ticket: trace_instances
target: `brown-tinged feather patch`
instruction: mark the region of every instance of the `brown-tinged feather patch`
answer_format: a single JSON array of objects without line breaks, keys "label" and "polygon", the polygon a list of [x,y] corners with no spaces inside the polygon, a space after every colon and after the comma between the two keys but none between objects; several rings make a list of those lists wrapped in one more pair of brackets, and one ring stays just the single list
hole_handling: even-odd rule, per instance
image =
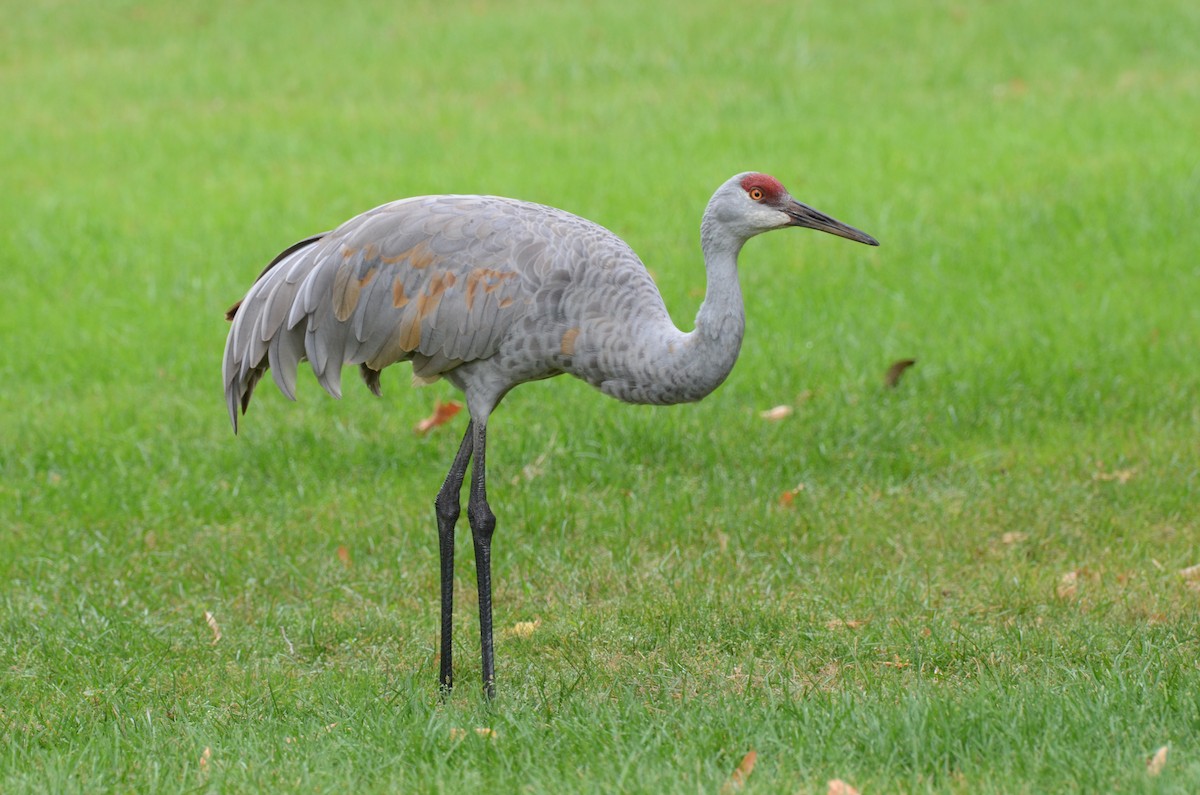
[{"label": "brown-tinged feather patch", "polygon": [[434,277],[430,282],[427,291],[417,298],[417,322],[423,320],[435,311],[447,289],[453,286],[456,282],[456,277],[452,272],[446,271]]},{"label": "brown-tinged feather patch", "polygon": [[406,352],[411,352],[417,349],[420,343],[421,333],[421,323],[419,318],[414,318],[409,322],[405,323],[400,330],[399,345],[401,349]]},{"label": "brown-tinged feather patch", "polygon": [[335,277],[333,292],[335,315],[339,321],[346,321],[351,315],[357,305],[362,289],[367,286],[377,273],[376,268],[372,267],[361,278],[355,279],[352,274],[353,269],[348,262],[340,267]]},{"label": "brown-tinged feather patch", "polygon": [[516,276],[516,272],[508,271],[500,271],[488,268],[476,268],[468,275],[466,300],[468,311],[473,309],[477,292],[481,284],[485,293],[491,293],[500,286],[503,282]]},{"label": "brown-tinged feather patch", "polygon": [[576,340],[581,330],[577,327],[568,329],[562,336],[560,345],[563,356],[573,356],[575,351],[575,346]]},{"label": "brown-tinged feather patch", "polygon": [[410,248],[393,256],[380,257],[380,262],[387,265],[396,264],[408,261],[409,266],[415,269],[422,269],[443,259],[433,252],[426,241],[421,241]]}]

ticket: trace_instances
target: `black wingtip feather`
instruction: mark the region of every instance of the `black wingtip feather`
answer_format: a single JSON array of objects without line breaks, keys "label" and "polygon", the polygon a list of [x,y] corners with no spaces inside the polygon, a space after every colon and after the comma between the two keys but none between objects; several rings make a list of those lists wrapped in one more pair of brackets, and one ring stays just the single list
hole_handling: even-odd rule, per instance
[{"label": "black wingtip feather", "polygon": [[380,372],[369,367],[366,363],[360,364],[360,373],[363,380],[370,391],[377,397],[382,397],[381,387]]}]

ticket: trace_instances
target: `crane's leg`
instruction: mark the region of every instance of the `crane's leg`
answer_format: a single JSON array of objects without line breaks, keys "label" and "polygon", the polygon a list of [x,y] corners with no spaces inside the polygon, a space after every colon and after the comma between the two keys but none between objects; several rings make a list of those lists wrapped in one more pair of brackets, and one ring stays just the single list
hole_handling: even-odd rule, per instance
[{"label": "crane's leg", "polygon": [[452,465],[435,500],[439,537],[441,608],[441,644],[439,687],[448,692],[452,687],[452,623],[453,606],[454,538],[455,526],[460,514],[460,493],[468,462],[472,454],[474,439],[474,421],[468,426]]},{"label": "crane's leg", "polygon": [[492,611],[491,566],[491,541],[495,526],[495,517],[488,504],[486,496],[485,472],[486,422],[474,423],[474,443],[473,470],[468,505],[468,518],[471,528],[476,559],[480,624],[483,690],[487,698],[492,699],[495,695],[495,680]]}]

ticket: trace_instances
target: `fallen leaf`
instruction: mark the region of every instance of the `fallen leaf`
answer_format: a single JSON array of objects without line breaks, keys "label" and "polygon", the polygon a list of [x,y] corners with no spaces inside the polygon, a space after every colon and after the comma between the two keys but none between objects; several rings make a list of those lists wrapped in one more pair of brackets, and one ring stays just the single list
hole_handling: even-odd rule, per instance
[{"label": "fallen leaf", "polygon": [[757,754],[755,750],[751,749],[742,759],[737,767],[723,786],[720,791],[722,795],[728,795],[743,788],[757,761]]},{"label": "fallen leaf", "polygon": [[213,635],[212,644],[216,644],[221,639],[222,634],[215,618],[213,614],[206,610],[204,613],[204,617]]},{"label": "fallen leaf", "polygon": [[729,537],[725,532],[718,531],[716,536],[720,553],[725,553],[728,551]]},{"label": "fallen leaf", "polygon": [[419,434],[424,435],[433,429],[449,422],[462,408],[462,404],[453,400],[445,402],[436,400],[432,415],[422,420],[414,427],[414,431]]},{"label": "fallen leaf", "polygon": [[202,774],[207,775],[209,771],[208,767],[211,757],[211,748],[206,746],[203,750],[199,760],[199,767]]},{"label": "fallen leaf", "polygon": [[485,739],[488,739],[494,742],[498,738],[498,734],[494,729],[486,727],[477,727],[474,731],[479,736]]},{"label": "fallen leaf", "polygon": [[831,630],[844,628],[853,629],[858,629],[866,624],[868,620],[854,620],[832,619],[826,623],[826,628]]},{"label": "fallen leaf", "polygon": [[1104,470],[1104,465],[1102,461],[1097,461],[1096,466],[1098,471],[1093,474],[1093,480],[1104,482],[1116,482],[1119,484],[1124,485],[1134,478],[1137,473],[1136,468],[1119,469],[1112,472],[1108,472]]},{"label": "fallen leaf", "polygon": [[796,496],[800,493],[804,491],[806,487],[804,483],[800,483],[792,489],[784,491],[780,496],[779,500],[779,504],[784,507],[791,507]]},{"label": "fallen leaf", "polygon": [[902,359],[894,362],[888,369],[884,377],[885,386],[892,388],[897,387],[904,372],[916,363],[916,359]]},{"label": "fallen leaf", "polygon": [[1001,539],[1002,543],[1009,545],[1018,543],[1024,541],[1028,537],[1026,533],[1015,531],[1010,531],[1002,534]]},{"label": "fallen leaf", "polygon": [[541,626],[541,619],[537,618],[532,621],[517,622],[506,630],[505,635],[513,637],[528,638]]},{"label": "fallen leaf", "polygon": [[461,728],[451,727],[449,734],[451,741],[459,741],[465,738],[466,734],[465,730]]},{"label": "fallen leaf", "polygon": [[859,791],[847,783],[839,779],[829,780],[827,795],[860,795]]},{"label": "fallen leaf", "polygon": [[1180,570],[1179,574],[1186,580],[1200,580],[1200,564],[1196,564]]},{"label": "fallen leaf", "polygon": [[1168,746],[1162,746],[1150,757],[1146,761],[1148,775],[1153,776],[1158,776],[1164,768],[1167,760],[1168,750]]},{"label": "fallen leaf", "polygon": [[778,405],[769,409],[759,413],[760,418],[773,422],[778,422],[790,416],[794,410],[790,405]]},{"label": "fallen leaf", "polygon": [[1069,599],[1077,594],[1079,571],[1070,571],[1061,576],[1056,590],[1056,594],[1059,599]]},{"label": "fallen leaf", "polygon": [[348,568],[351,566],[351,557],[348,548],[343,545],[339,545],[336,553],[338,558],[343,565]]}]

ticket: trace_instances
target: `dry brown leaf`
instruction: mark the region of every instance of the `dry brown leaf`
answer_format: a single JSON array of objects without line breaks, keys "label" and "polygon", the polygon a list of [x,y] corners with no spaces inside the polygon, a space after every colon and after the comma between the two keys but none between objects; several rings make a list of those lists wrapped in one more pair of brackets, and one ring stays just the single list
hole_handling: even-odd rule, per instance
[{"label": "dry brown leaf", "polygon": [[351,566],[351,558],[350,553],[347,547],[343,545],[339,545],[336,552],[338,558],[343,565],[348,568]]},{"label": "dry brown leaf", "polygon": [[504,634],[512,637],[529,638],[539,628],[542,623],[540,617],[532,621],[517,622],[506,630]]},{"label": "dry brown leaf", "polygon": [[893,388],[897,387],[905,371],[916,363],[916,359],[903,359],[893,362],[885,374],[884,381],[886,387]]},{"label": "dry brown leaf", "polygon": [[222,634],[215,618],[213,614],[206,610],[204,613],[204,617],[213,635],[212,644],[216,644],[221,639]]},{"label": "dry brown leaf", "polygon": [[852,786],[840,779],[829,780],[827,795],[860,795],[859,791]]},{"label": "dry brown leaf", "polygon": [[773,422],[778,422],[790,416],[795,411],[790,405],[778,405],[767,410],[762,411],[758,414],[762,419]]},{"label": "dry brown leaf", "polygon": [[437,400],[432,414],[418,423],[414,428],[415,432],[422,435],[426,434],[433,429],[449,422],[462,408],[462,404],[453,400],[445,402]]},{"label": "dry brown leaf", "polygon": [[757,754],[755,750],[751,749],[743,758],[721,789],[721,795],[728,795],[743,788],[755,765],[757,760]]},{"label": "dry brown leaf", "polygon": [[1073,597],[1077,593],[1079,573],[1076,569],[1062,575],[1056,588],[1056,594],[1059,599],[1068,599]]},{"label": "dry brown leaf", "polygon": [[1146,760],[1147,772],[1150,776],[1158,776],[1164,768],[1167,761],[1168,750],[1168,746],[1162,746],[1150,757]]},{"label": "dry brown leaf", "polygon": [[498,734],[494,729],[486,727],[478,727],[474,730],[476,734],[482,738],[490,740],[494,742],[498,739]]},{"label": "dry brown leaf", "polygon": [[1179,573],[1183,579],[1191,581],[1200,580],[1200,564],[1196,564],[1182,569]]},{"label": "dry brown leaf", "polygon": [[826,627],[831,630],[844,628],[853,629],[858,629],[866,624],[868,620],[854,620],[832,619],[826,623]]},{"label": "dry brown leaf", "polygon": [[779,504],[783,507],[790,507],[794,504],[795,497],[806,489],[805,483],[799,483],[792,489],[782,492],[779,499]]},{"label": "dry brown leaf", "polygon": [[1093,476],[1093,480],[1104,482],[1116,482],[1122,485],[1126,484],[1136,476],[1137,472],[1136,468],[1119,469],[1112,472],[1105,471],[1103,461],[1097,461],[1096,466],[1098,471]]}]

